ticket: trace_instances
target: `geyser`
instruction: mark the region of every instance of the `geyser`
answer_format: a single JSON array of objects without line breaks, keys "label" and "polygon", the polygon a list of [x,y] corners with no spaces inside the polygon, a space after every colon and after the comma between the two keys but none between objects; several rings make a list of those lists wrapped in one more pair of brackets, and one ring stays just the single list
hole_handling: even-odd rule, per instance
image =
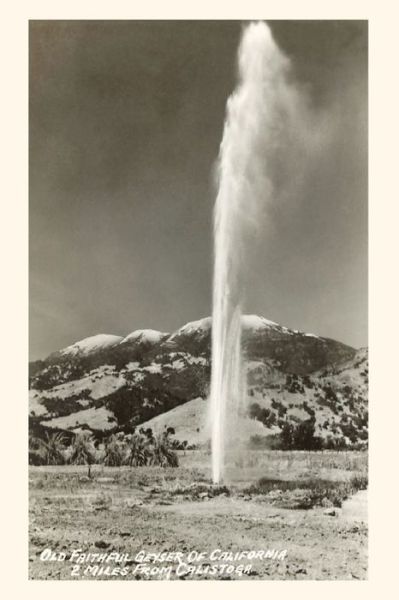
[{"label": "geyser", "polygon": [[297,96],[287,81],[289,62],[276,45],[268,26],[262,22],[249,24],[244,30],[238,53],[239,80],[236,89],[227,101],[225,122],[218,162],[218,189],[214,211],[214,261],[212,339],[212,365],[210,399],[210,416],[212,432],[212,475],[214,483],[219,483],[223,477],[227,440],[235,436],[237,415],[242,404],[246,384],[242,370],[241,347],[241,311],[244,284],[243,255],[259,220],[261,209],[272,196],[271,164],[279,150],[282,137],[280,133],[291,119],[295,110]]}]

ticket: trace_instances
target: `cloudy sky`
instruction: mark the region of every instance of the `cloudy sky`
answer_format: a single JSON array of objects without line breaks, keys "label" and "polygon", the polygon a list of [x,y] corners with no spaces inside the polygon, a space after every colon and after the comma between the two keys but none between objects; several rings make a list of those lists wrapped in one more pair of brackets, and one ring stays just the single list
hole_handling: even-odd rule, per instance
[{"label": "cloudy sky", "polygon": [[[243,23],[238,21],[34,21],[30,25],[30,358],[40,358],[77,340],[98,333],[126,334],[137,328],[153,328],[168,331],[211,313],[212,251],[212,211],[215,194],[213,173],[222,134],[226,100],[236,82],[236,55]],[[282,51],[292,60],[292,79],[303,92],[321,128],[325,122],[326,138],[304,170],[299,181],[265,213],[249,260],[245,312],[260,314],[287,326],[330,337],[357,347],[367,344],[367,22],[348,21],[270,21],[271,30]]]}]

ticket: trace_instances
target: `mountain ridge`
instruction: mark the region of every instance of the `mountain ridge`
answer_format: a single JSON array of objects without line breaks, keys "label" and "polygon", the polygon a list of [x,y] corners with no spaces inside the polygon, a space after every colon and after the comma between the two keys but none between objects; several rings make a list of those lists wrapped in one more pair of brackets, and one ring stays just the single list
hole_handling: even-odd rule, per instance
[{"label": "mountain ridge", "polygon": [[[185,324],[174,332],[166,333],[150,329],[136,330],[125,336],[100,335],[85,338],[50,355],[38,364],[31,365],[30,392],[30,423],[33,428],[57,429],[74,432],[83,427],[101,435],[115,431],[129,431],[148,423],[170,423],[169,413],[178,422],[182,414],[182,432],[197,432],[200,428],[201,436],[193,435],[190,443],[202,443],[206,435],[201,425],[183,423],[186,418],[203,420],[207,403],[198,399],[208,399],[211,363],[211,317],[206,317]],[[256,315],[244,315],[242,334],[243,361],[247,374],[248,385],[246,430],[249,436],[259,436],[264,427],[264,436],[274,434],[284,427],[284,418],[296,423],[313,419],[318,435],[345,438],[346,445],[365,440],[364,424],[366,420],[368,372],[366,350],[358,350],[334,340],[288,328]],[[343,434],[337,422],[342,417]],[[189,403],[196,400],[193,410]]]},{"label": "mountain ridge", "polygon": [[[140,329],[134,330],[125,336],[110,334],[94,334],[73,343],[65,347],[52,352],[45,359],[36,359],[30,363],[47,361],[50,357],[59,353],[76,353],[80,348],[84,349],[86,345],[89,352],[91,344],[93,351],[99,350],[103,347],[110,346],[110,347],[140,338],[144,341],[157,342],[163,339],[169,342],[180,335],[186,335],[201,330],[205,332],[211,329],[211,325],[212,317],[205,317],[197,320],[188,322],[171,333],[161,331],[153,329]],[[243,314],[242,317],[243,330],[256,330],[268,328],[281,330],[291,334],[298,334],[319,339],[334,340],[331,338],[295,329],[291,329],[278,323],[261,316],[250,314]],[[349,348],[353,348],[347,344],[343,344]],[[93,343],[98,339],[98,344]]]}]

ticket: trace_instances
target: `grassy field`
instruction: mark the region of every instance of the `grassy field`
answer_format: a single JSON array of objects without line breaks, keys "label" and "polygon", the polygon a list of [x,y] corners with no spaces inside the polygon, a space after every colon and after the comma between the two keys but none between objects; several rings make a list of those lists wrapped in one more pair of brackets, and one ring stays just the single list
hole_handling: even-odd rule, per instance
[{"label": "grassy field", "polygon": [[[180,467],[176,468],[144,467],[107,467],[96,465],[91,468],[91,478],[85,466],[30,467],[30,579],[37,579],[249,579],[365,579],[367,575],[367,528],[364,515],[357,515],[351,497],[357,498],[367,486],[367,454],[359,452],[303,452],[253,451],[244,460],[233,458],[227,470],[225,486],[213,486],[210,481],[210,455],[203,451],[179,452]],[[104,554],[116,553],[119,562],[100,563],[78,563],[74,558],[80,553]],[[50,549],[59,560],[41,560],[44,549]],[[164,553],[166,563],[147,554]],[[247,551],[246,556],[236,557],[241,551]],[[172,553],[182,553],[178,560]],[[352,511],[345,509],[351,503]]]}]

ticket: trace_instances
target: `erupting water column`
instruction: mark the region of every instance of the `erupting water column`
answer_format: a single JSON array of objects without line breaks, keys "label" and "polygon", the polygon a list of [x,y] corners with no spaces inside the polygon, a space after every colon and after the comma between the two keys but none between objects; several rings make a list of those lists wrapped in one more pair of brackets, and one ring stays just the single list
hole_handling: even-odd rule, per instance
[{"label": "erupting water column", "polygon": [[286,60],[277,47],[266,23],[250,23],[244,31],[239,50],[239,81],[236,89],[227,101],[226,116],[218,163],[219,185],[214,212],[214,267],[212,333],[212,366],[210,400],[210,415],[212,431],[212,475],[214,483],[219,483],[223,477],[227,433],[234,435],[234,419],[241,401],[245,384],[241,364],[241,307],[243,282],[242,257],[246,237],[250,235],[256,222],[260,186],[264,197],[270,194],[270,183],[264,168],[265,155],[261,151],[265,138],[265,132],[272,132],[274,125],[273,104],[279,92],[273,89],[274,84],[281,84],[279,72],[284,71]]}]

